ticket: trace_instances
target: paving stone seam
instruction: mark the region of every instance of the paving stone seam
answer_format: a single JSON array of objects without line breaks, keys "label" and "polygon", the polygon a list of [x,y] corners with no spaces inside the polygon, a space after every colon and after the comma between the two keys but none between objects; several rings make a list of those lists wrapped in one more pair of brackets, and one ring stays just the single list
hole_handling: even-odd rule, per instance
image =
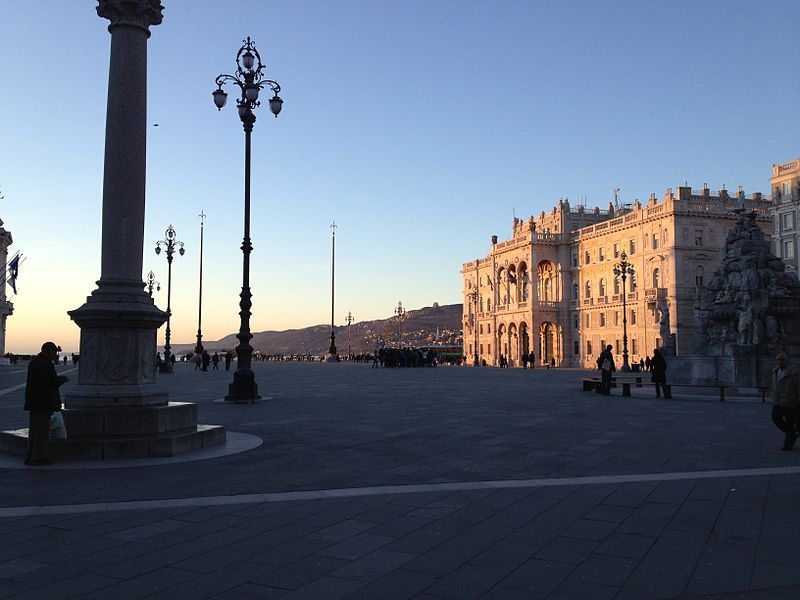
[{"label": "paving stone seam", "polygon": [[515,480],[498,480],[377,486],[323,489],[287,492],[274,492],[251,494],[110,502],[63,505],[37,505],[0,508],[0,517],[24,517],[44,515],[71,514],[187,507],[201,507],[278,502],[403,494],[453,492],[487,489],[537,488],[584,485],[597,485],[738,477],[790,475],[800,474],[800,466],[741,469],[595,476]]}]

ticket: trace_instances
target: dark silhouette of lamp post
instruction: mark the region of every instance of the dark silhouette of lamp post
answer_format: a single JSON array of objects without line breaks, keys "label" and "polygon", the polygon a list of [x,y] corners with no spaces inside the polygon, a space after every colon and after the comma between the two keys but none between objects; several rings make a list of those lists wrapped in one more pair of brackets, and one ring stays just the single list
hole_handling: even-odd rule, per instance
[{"label": "dark silhouette of lamp post", "polygon": [[335,275],[335,232],[337,227],[334,221],[330,226],[332,234],[331,277],[331,326],[329,354],[327,358],[327,362],[338,362],[339,360],[335,344],[334,305]]},{"label": "dark silhouette of lamp post", "polygon": [[154,286],[156,289],[156,291],[160,291],[160,282],[156,281],[155,276],[152,270],[148,273],[147,280],[147,287],[150,298],[151,296],[152,298]]},{"label": "dark silhouette of lamp post", "polygon": [[269,100],[270,111],[277,117],[281,110],[283,101],[278,95],[281,89],[277,82],[263,78],[264,65],[255,46],[248,36],[236,55],[237,68],[234,75],[220,74],[215,81],[219,88],[212,93],[215,105],[219,110],[226,104],[227,95],[222,88],[223,84],[230,82],[238,86],[241,92],[241,97],[237,99],[238,114],[242,122],[245,135],[244,235],[241,248],[243,253],[243,282],[240,297],[240,328],[237,338],[239,342],[236,348],[237,358],[237,368],[225,400],[237,403],[251,403],[260,398],[251,365],[253,349],[249,342],[253,337],[250,331],[249,319],[251,314],[252,298],[249,281],[252,246],[250,235],[250,185],[251,163],[251,135],[256,118],[253,110],[260,105],[259,92],[265,87],[269,87],[274,96]]},{"label": "dark silhouette of lamp post", "polygon": [[204,231],[204,220],[206,216],[202,210],[198,217],[200,220],[200,258],[199,287],[198,310],[198,323],[197,340],[195,350],[195,354],[202,354],[203,350],[201,325],[202,321],[202,298],[203,276],[203,253]]},{"label": "dark silhouette of lamp post", "polygon": [[471,325],[473,329],[474,336],[473,359],[473,367],[479,367],[478,338],[478,307],[479,291],[477,287],[475,287],[467,294],[471,302],[473,309],[470,315],[471,319]]},{"label": "dark silhouette of lamp post", "polygon": [[397,316],[398,328],[398,347],[402,347],[402,343],[401,324],[403,318],[406,313],[401,301],[398,301],[398,304],[394,311]]},{"label": "dark silhouette of lamp post", "polygon": [[351,335],[350,326],[354,319],[351,312],[349,310],[346,318],[346,322],[348,327],[347,333],[348,331],[348,359],[352,358],[351,343]]},{"label": "dark silhouette of lamp post", "polygon": [[628,354],[627,335],[626,280],[628,275],[634,276],[634,268],[628,263],[626,253],[622,252],[620,256],[620,262],[614,267],[613,271],[615,275],[621,277],[622,283],[623,313],[623,363],[621,369],[622,372],[630,372],[631,369],[629,363]]},{"label": "dark silhouette of lamp post", "polygon": [[173,373],[170,342],[171,332],[170,324],[171,320],[171,270],[173,257],[177,247],[181,256],[185,254],[184,244],[176,239],[176,232],[171,224],[165,232],[165,239],[157,241],[155,251],[158,256],[161,252],[161,246],[164,245],[168,266],[168,285],[167,290],[168,296],[166,329],[165,334],[164,359],[163,373]]}]

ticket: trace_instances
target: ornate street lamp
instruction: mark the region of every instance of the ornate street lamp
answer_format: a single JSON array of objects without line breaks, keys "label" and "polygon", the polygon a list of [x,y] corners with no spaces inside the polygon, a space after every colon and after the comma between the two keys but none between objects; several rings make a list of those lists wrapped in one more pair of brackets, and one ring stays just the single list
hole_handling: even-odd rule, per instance
[{"label": "ornate street lamp", "polygon": [[340,362],[335,344],[334,317],[334,303],[335,269],[335,232],[337,227],[334,221],[330,226],[332,234],[332,250],[331,283],[331,326],[329,354],[326,360],[328,362]]},{"label": "ornate street lamp", "polygon": [[626,281],[628,275],[634,276],[634,268],[628,263],[626,253],[622,252],[620,256],[620,262],[614,267],[613,271],[615,275],[621,277],[622,283],[623,313],[623,362],[621,372],[630,372],[630,367],[628,357],[627,334]]},{"label": "ornate street lamp", "polygon": [[398,328],[398,347],[402,347],[401,323],[406,313],[401,301],[398,301],[398,304],[394,311],[397,316]]},{"label": "ornate street lamp", "polygon": [[171,334],[170,324],[171,314],[171,268],[174,254],[177,246],[180,256],[184,255],[185,251],[183,242],[177,241],[175,230],[171,224],[165,232],[165,239],[157,241],[155,251],[158,256],[161,252],[163,244],[165,248],[168,265],[168,302],[166,312],[167,316],[165,336],[164,357],[164,365],[162,373],[173,373],[171,354],[170,338]]},{"label": "ornate street lamp", "polygon": [[478,338],[478,307],[479,291],[477,287],[475,287],[467,294],[472,304],[473,310],[471,316],[472,320],[471,324],[473,328],[474,338],[473,367],[479,367]]},{"label": "ornate street lamp", "polygon": [[249,278],[250,255],[252,248],[250,237],[250,183],[251,161],[251,135],[256,118],[252,111],[261,104],[258,99],[260,90],[268,86],[274,95],[269,101],[270,111],[277,117],[281,110],[283,101],[278,95],[281,89],[277,82],[263,78],[264,65],[257,50],[248,36],[236,56],[237,69],[234,75],[220,74],[215,81],[219,88],[212,93],[216,108],[221,109],[226,103],[227,95],[222,88],[223,84],[230,82],[238,86],[241,91],[241,97],[237,99],[238,114],[242,122],[245,135],[245,163],[244,234],[241,248],[243,253],[243,281],[239,304],[241,321],[238,336],[239,343],[236,348],[237,358],[237,369],[225,400],[237,403],[251,403],[260,398],[251,365],[253,349],[249,342],[252,338],[249,323],[252,305]]},{"label": "ornate street lamp", "polygon": [[155,276],[152,270],[148,273],[147,280],[147,287],[150,298],[153,294],[153,289],[155,286],[156,291],[160,291],[160,282],[156,281]]},{"label": "ornate street lamp", "polygon": [[204,231],[204,220],[206,216],[202,210],[198,217],[200,220],[200,262],[199,285],[198,314],[198,323],[197,340],[195,350],[195,354],[202,354],[203,351],[201,326],[202,320],[202,297],[203,275],[203,253]]},{"label": "ornate street lamp", "polygon": [[346,322],[348,327],[348,359],[352,358],[351,343],[350,328],[351,324],[354,320],[352,314],[349,310],[346,318]]}]

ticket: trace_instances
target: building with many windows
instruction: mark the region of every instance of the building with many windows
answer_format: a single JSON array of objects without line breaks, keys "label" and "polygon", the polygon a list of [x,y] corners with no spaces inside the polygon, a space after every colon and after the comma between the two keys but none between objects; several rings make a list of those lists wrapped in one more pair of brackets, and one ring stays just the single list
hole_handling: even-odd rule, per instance
[{"label": "building with many windows", "polygon": [[800,249],[800,236],[798,236],[798,223],[800,219],[800,158],[773,166],[773,175],[770,181],[773,201],[772,205],[774,254],[784,260],[788,270],[797,271],[798,261],[798,253]]},{"label": "building with many windows", "polygon": [[[739,220],[733,209],[758,211],[757,221],[767,235],[771,235],[770,201],[758,193],[747,197],[741,189],[733,196],[723,189],[713,196],[707,185],[698,191],[686,186],[668,190],[660,201],[653,194],[647,203],[621,207],[610,204],[607,210],[573,207],[564,199],[550,211],[525,220],[514,219],[511,238],[501,241],[494,235],[488,255],[462,265],[463,299],[464,355],[496,367],[502,354],[512,366],[520,366],[522,353],[534,353],[537,364],[592,367],[604,346],[611,343],[619,367],[622,363],[623,335],[626,327],[631,364],[652,354],[652,349],[666,344],[678,354],[689,354],[697,326],[693,318],[701,287],[715,273],[727,232]],[[634,272],[623,281],[614,271],[625,258]]]}]

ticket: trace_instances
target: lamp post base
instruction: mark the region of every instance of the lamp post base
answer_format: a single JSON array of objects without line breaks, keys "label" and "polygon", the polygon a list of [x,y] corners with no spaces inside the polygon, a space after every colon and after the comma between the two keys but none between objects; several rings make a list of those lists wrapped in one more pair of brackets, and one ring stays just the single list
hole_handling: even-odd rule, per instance
[{"label": "lamp post base", "polygon": [[225,396],[225,401],[229,401],[238,404],[251,404],[262,397],[258,393],[258,386],[255,380],[253,371],[248,369],[239,369],[234,374],[234,380],[229,386],[228,395]]},{"label": "lamp post base", "polygon": [[339,358],[338,354],[330,354],[330,353],[325,357],[325,362],[340,362],[340,358]]}]

